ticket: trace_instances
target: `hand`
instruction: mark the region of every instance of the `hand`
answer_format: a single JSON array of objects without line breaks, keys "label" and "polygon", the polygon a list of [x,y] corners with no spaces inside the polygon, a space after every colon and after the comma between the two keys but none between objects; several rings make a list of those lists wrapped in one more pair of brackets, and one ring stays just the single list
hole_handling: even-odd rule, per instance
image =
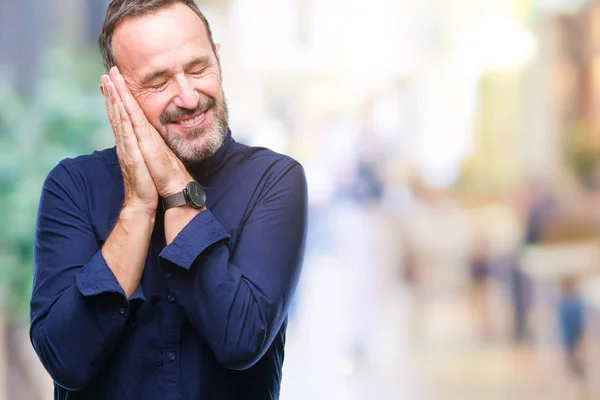
[{"label": "hand", "polygon": [[129,117],[113,84],[108,76],[104,75],[102,79],[104,90],[106,109],[116,142],[117,153],[122,173],[124,186],[124,200],[123,209],[132,209],[146,212],[154,216],[158,202],[158,193],[153,180],[138,145],[138,141],[132,127]]},{"label": "hand", "polygon": [[110,72],[110,77],[128,115],[128,122],[137,138],[139,148],[154,182],[156,189],[161,197],[165,197],[183,190],[188,183],[193,179],[182,163],[166,144],[158,132],[149,122],[144,113],[131,93],[117,67],[113,67]]}]

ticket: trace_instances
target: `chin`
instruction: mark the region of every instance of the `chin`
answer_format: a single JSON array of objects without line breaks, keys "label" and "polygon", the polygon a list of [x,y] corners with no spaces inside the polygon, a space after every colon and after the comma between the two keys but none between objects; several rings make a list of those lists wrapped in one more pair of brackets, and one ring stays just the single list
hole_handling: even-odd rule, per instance
[{"label": "chin", "polygon": [[197,137],[186,139],[182,139],[181,136],[170,136],[171,140],[166,141],[169,146],[178,157],[185,165],[189,165],[197,163],[215,154],[218,149],[222,146],[225,136],[220,129],[203,130],[203,132],[199,132]]}]

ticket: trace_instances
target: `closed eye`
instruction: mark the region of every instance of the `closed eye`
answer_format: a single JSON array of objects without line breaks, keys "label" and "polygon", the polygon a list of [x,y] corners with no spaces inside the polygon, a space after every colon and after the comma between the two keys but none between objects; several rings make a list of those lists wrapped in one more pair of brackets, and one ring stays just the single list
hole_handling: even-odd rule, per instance
[{"label": "closed eye", "polygon": [[196,70],[188,73],[191,75],[198,76],[202,74],[203,72],[204,74],[205,68],[201,68],[201,69]]},{"label": "closed eye", "polygon": [[163,82],[153,85],[150,86],[151,89],[158,90],[164,87],[167,83],[167,81],[163,81]]}]

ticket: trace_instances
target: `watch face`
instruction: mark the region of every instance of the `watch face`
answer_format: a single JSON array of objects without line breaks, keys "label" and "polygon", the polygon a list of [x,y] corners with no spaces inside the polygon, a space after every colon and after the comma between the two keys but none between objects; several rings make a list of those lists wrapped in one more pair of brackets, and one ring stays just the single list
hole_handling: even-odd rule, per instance
[{"label": "watch face", "polygon": [[193,205],[199,208],[203,207],[206,202],[206,194],[204,188],[197,182],[193,181],[188,184],[187,189],[188,198]]}]

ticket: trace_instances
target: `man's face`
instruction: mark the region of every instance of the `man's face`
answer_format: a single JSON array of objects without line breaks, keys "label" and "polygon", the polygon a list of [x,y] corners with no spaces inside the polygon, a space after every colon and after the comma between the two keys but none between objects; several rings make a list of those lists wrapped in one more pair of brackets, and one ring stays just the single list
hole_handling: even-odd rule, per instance
[{"label": "man's face", "polygon": [[222,88],[219,60],[212,48],[204,25],[198,15],[186,5],[178,3],[152,14],[125,20],[118,25],[113,35],[112,46],[116,62],[132,94],[136,99],[149,121],[158,131],[172,150],[185,164],[190,165],[214,154],[222,144],[228,128],[227,107]]}]

